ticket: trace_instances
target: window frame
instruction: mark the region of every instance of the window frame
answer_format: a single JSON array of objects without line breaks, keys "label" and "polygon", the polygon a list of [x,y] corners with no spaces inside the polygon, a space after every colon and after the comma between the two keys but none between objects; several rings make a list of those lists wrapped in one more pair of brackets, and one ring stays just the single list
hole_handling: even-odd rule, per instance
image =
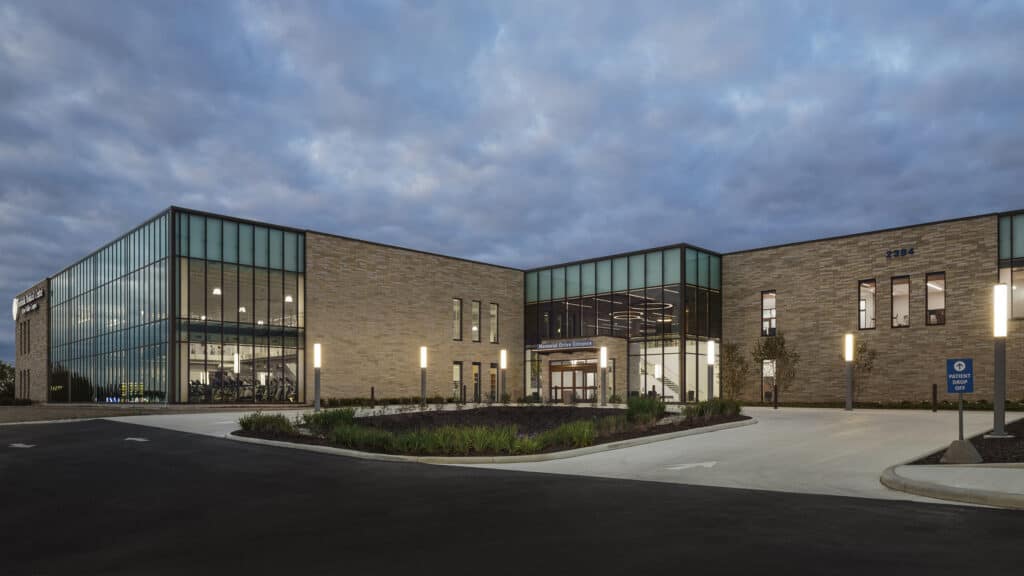
[{"label": "window frame", "polygon": [[499,344],[500,334],[499,330],[500,326],[500,307],[498,303],[490,302],[489,305],[489,343],[494,344]]},{"label": "window frame", "polygon": [[[929,272],[925,274],[925,326],[941,326],[945,325],[946,321],[945,313],[946,309],[946,275],[945,271],[938,271],[934,272]],[[943,286],[943,306],[941,310],[941,321],[932,323],[930,320],[930,314],[932,310],[930,305],[929,284],[931,277],[941,275]],[[934,309],[937,311],[940,309]]]},{"label": "window frame", "polygon": [[[910,301],[911,289],[911,279],[910,275],[899,275],[890,277],[890,327],[894,329],[909,328],[911,325],[910,321],[911,313]],[[895,286],[897,280],[905,280],[907,288],[907,301],[906,324],[900,325],[895,324],[896,320],[895,316],[894,295]]]},{"label": "window frame", "polygon": [[472,341],[477,343],[481,342],[481,301],[477,300],[471,300],[471,337]]},{"label": "window frame", "polygon": [[[760,316],[761,337],[775,336],[778,334],[777,319],[777,309],[778,305],[777,301],[778,297],[776,289],[761,291],[761,318]],[[768,318],[770,327],[773,322],[775,327],[768,330],[774,330],[774,333],[766,333],[764,326],[765,318],[765,296],[769,294],[772,295],[775,301],[775,305],[772,309],[772,315]]]},{"label": "window frame", "polygon": [[[877,279],[875,278],[857,280],[857,297],[856,299],[857,305],[858,330],[875,330],[877,327]],[[861,300],[861,288],[864,283],[871,283],[874,289],[872,296],[874,313],[872,326],[868,327],[865,326],[866,323],[860,318],[863,312],[866,321],[866,308],[862,311],[860,307]]]},{"label": "window frame", "polygon": [[454,315],[451,319],[453,331],[453,341],[462,341],[462,325],[463,299],[453,297],[451,311]]}]

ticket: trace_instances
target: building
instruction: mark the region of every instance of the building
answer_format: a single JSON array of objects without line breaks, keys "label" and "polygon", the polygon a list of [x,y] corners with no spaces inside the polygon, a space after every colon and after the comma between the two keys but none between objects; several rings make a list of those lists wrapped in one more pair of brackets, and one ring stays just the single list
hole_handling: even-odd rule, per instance
[{"label": "building", "polygon": [[[747,359],[758,340],[781,333],[801,357],[795,381],[778,393],[783,401],[818,403],[842,401],[845,391],[841,339],[848,332],[876,355],[873,370],[855,373],[858,401],[927,400],[934,384],[945,399],[945,358],[974,357],[977,398],[991,398],[993,378],[992,284],[1011,283],[1010,316],[1024,319],[1024,212],[986,215],[724,254],[685,243],[525,271],[311,231],[294,229],[172,207],[59,273],[36,284],[15,299],[17,396],[45,402],[306,403],[312,400],[313,343],[323,346],[323,397],[406,397],[419,395],[419,347],[428,347],[427,395],[471,401],[502,399],[499,354],[507,351],[506,395],[562,402],[595,400],[599,391],[598,349],[608,348],[608,394],[616,397],[652,392],[673,403],[707,399],[707,342],[736,343]],[[1024,398],[1024,336],[1020,322],[1011,322],[1008,340],[1008,399]],[[769,401],[774,393],[772,364],[755,366],[740,395],[749,402]],[[709,393],[720,394],[717,376]]]}]

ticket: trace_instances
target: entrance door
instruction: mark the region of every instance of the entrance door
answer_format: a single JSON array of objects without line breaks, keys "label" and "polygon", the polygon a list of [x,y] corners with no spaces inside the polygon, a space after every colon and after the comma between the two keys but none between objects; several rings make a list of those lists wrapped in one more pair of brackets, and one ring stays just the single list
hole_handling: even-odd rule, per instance
[{"label": "entrance door", "polygon": [[596,377],[598,363],[596,359],[573,361],[552,361],[550,365],[550,401],[577,402],[594,401],[596,397]]}]

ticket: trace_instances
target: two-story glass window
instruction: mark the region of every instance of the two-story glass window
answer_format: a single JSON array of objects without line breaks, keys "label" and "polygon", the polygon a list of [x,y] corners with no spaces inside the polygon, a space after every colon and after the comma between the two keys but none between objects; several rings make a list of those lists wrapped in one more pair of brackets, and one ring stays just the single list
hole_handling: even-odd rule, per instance
[{"label": "two-story glass window", "polygon": [[499,305],[495,303],[490,303],[489,314],[489,343],[498,343],[499,333]]},{"label": "two-story glass window", "polygon": [[453,340],[462,340],[462,300],[459,298],[452,298],[452,318]]},{"label": "two-story glass window", "polygon": [[776,336],[777,330],[776,291],[773,290],[769,291],[763,291],[761,295],[761,307],[762,311],[761,318],[761,336]]},{"label": "two-story glass window", "polygon": [[891,278],[891,325],[893,328],[906,327],[910,326],[910,276],[900,276]]},{"label": "two-story glass window", "polygon": [[863,330],[875,328],[876,292],[876,279],[860,280],[858,291],[859,296],[858,301],[859,329]]},{"label": "two-story glass window", "polygon": [[474,300],[471,304],[471,320],[472,342],[480,342],[481,336],[480,332],[481,318],[481,309],[480,302]]},{"label": "two-story glass window", "polygon": [[926,274],[926,325],[941,325],[945,324],[945,272],[938,272]]}]

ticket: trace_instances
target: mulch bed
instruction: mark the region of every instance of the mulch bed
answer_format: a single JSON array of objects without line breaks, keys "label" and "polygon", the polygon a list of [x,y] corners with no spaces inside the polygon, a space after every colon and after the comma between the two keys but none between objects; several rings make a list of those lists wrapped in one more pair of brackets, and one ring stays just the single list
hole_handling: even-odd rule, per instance
[{"label": "mulch bed", "polygon": [[[982,458],[984,463],[1024,463],[1024,418],[1006,425],[1007,432],[1014,435],[1014,438],[1004,439],[986,439],[983,434],[973,437],[969,439],[978,451]],[[914,462],[911,464],[941,464],[940,460],[946,449],[943,449]]]},{"label": "mulch bed", "polygon": [[[397,432],[444,425],[463,426],[492,426],[515,425],[521,434],[534,434],[568,422],[626,413],[626,410],[568,407],[495,407],[452,411],[422,412],[385,415],[357,419],[358,423]],[[700,418],[646,427],[639,427],[620,433],[596,438],[593,446],[642,437],[676,432],[731,422],[750,420],[749,416],[738,415],[734,416],[716,416],[709,419]],[[232,433],[240,436],[336,447],[322,437],[306,434],[289,437],[272,437],[238,430]],[[564,451],[569,448],[551,447],[535,454]],[[480,453],[473,456],[507,456],[503,453]]]}]

